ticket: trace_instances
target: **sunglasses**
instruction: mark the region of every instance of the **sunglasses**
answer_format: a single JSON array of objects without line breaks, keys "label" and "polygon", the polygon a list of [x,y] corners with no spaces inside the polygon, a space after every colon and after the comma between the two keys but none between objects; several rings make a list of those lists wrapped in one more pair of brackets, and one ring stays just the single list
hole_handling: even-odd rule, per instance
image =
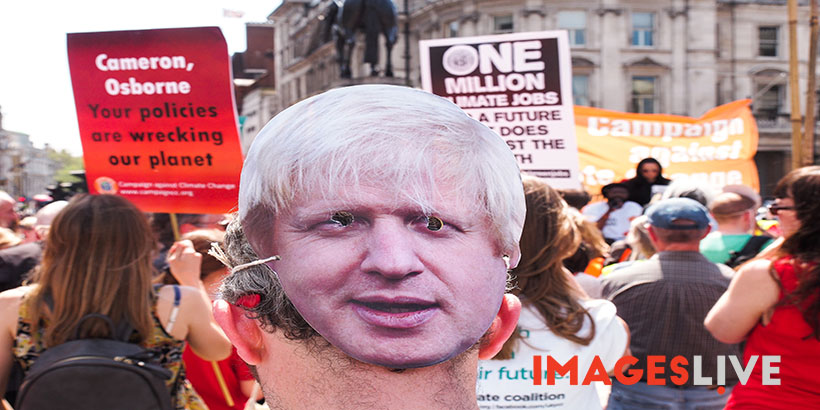
[{"label": "sunglasses", "polygon": [[769,205],[768,207],[768,211],[773,215],[778,215],[778,212],[782,210],[793,210],[796,208],[793,206],[785,206]]}]

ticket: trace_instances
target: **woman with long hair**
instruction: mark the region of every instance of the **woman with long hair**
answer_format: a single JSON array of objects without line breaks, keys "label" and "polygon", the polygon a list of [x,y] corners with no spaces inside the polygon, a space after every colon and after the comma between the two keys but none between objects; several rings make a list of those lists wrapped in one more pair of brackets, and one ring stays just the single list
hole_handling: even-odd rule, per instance
[{"label": "woman with long hair", "polygon": [[705,324],[714,337],[725,343],[736,343],[746,339],[744,363],[748,367],[753,358],[759,362],[768,356],[779,356],[778,373],[774,378],[779,379],[779,386],[768,386],[761,364],[754,364],[747,382],[736,385],[727,404],[727,409],[749,408],[786,409],[804,408],[820,404],[820,245],[820,165],[795,169],[779,181],[774,192],[777,201],[769,209],[779,219],[784,235],[784,241],[771,257],[756,259],[741,266],[726,292],[718,301],[706,317]]},{"label": "woman with long hair", "polygon": [[[203,357],[215,360],[227,357],[232,347],[213,319],[210,306],[200,290],[182,286],[164,286],[156,289],[152,285],[153,270],[151,264],[155,243],[145,216],[128,200],[114,195],[75,196],[52,223],[44,249],[42,263],[32,285],[19,287],[0,293],[0,351],[5,348],[8,353],[0,355],[0,388],[4,388],[13,359],[27,372],[44,350],[76,338],[110,338],[110,328],[104,321],[96,318],[82,320],[88,314],[102,314],[109,317],[117,329],[127,325],[134,329],[130,341],[156,353],[162,366],[174,373],[167,385],[176,408],[206,408],[186,380],[181,355],[186,342]],[[184,255],[180,253],[171,256],[178,258],[197,256],[190,253]]]},{"label": "woman with long hair", "polygon": [[[574,409],[593,409],[601,407],[594,385],[570,385],[568,378],[560,378],[549,389],[549,395],[531,396],[545,391],[543,386],[532,386],[532,370],[534,355],[549,356],[563,365],[577,356],[577,368],[584,375],[597,355],[608,372],[612,370],[616,361],[624,355],[628,345],[628,333],[624,323],[616,315],[616,308],[608,301],[587,299],[569,272],[563,265],[563,260],[574,254],[581,242],[581,234],[558,193],[541,180],[531,177],[524,177],[523,182],[527,208],[527,213],[521,240],[521,262],[512,272],[515,287],[511,290],[522,300],[523,307],[517,330],[494,359],[480,362],[478,395],[497,395],[501,397],[542,397],[537,401]],[[548,380],[545,373],[542,378]]]},{"label": "woman with long hair", "polygon": [[636,174],[633,178],[623,182],[626,186],[629,192],[629,196],[627,200],[635,202],[642,206],[646,206],[650,201],[655,193],[652,187],[669,185],[671,181],[662,175],[663,169],[659,161],[653,158],[649,157],[640,161],[636,167]]}]

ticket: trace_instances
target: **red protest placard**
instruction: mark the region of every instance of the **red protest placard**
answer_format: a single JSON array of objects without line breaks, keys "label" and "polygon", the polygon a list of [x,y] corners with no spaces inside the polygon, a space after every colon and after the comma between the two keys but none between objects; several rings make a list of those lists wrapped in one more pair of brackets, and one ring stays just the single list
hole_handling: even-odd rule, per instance
[{"label": "red protest placard", "polygon": [[68,34],[68,57],[90,193],[112,193],[125,196],[144,211],[187,213],[225,213],[236,207],[242,159],[238,133],[227,46],[220,30],[215,27],[169,29]]}]

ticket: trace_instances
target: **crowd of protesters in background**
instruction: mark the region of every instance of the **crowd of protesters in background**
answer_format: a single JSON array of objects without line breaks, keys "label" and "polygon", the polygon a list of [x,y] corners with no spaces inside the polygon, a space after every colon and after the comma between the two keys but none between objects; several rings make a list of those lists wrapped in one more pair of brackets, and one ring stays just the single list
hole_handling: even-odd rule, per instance
[{"label": "crowd of protesters in background", "polygon": [[[774,189],[774,204],[762,209],[761,197],[749,186],[731,185],[716,189],[706,184],[683,180],[669,181],[662,177],[660,164],[650,158],[638,165],[638,176],[622,183],[630,189],[628,198],[645,205],[641,216],[633,218],[625,239],[613,243],[599,279],[603,286],[603,296],[614,302],[632,332],[631,352],[640,360],[633,368],[646,370],[646,356],[701,356],[704,374],[716,374],[718,356],[744,356],[743,366],[764,355],[780,356],[780,386],[764,386],[759,359],[746,383],[736,383],[739,379],[731,368],[725,369],[723,384],[707,386],[683,385],[675,388],[646,384],[646,376],[638,383],[626,385],[614,380],[608,408],[694,408],[701,405],[727,408],[807,408],[808,403],[820,403],[820,381],[817,376],[820,365],[820,291],[818,269],[817,234],[820,196],[820,166],[799,168],[783,178]],[[584,212],[591,222],[599,222],[598,212]]]},{"label": "crowd of protesters in background", "polygon": [[[708,185],[667,180],[659,162],[649,157],[638,164],[634,178],[604,186],[596,202],[583,190],[554,190],[539,179],[523,176],[528,210],[521,243],[522,261],[511,273],[512,292],[521,298],[524,308],[517,330],[497,357],[479,364],[486,371],[530,366],[533,355],[553,355],[561,362],[580,356],[579,369],[587,369],[594,356],[600,358],[608,372],[624,354],[638,357],[634,367],[645,371],[647,356],[702,356],[704,376],[716,377],[718,356],[744,355],[743,364],[760,355],[780,355],[780,387],[763,386],[760,368],[755,366],[747,383],[737,383],[738,377],[729,370],[722,385],[698,386],[690,383],[675,387],[648,385],[646,378],[627,386],[613,379],[612,393],[594,386],[558,386],[570,408],[630,408],[657,405],[680,410],[699,404],[733,408],[798,408],[807,403],[820,403],[820,252],[820,166],[799,168],[777,183],[774,204],[762,209],[762,199],[752,188],[736,184],[712,190]],[[240,409],[262,397],[252,374],[214,322],[209,305],[221,280],[231,272],[206,252],[213,242],[221,244],[229,215],[179,215],[178,227],[183,240],[176,240],[168,214],[145,215],[125,199],[113,196],[77,196],[69,202],[56,201],[25,217],[17,213],[15,199],[0,190],[0,292],[1,345],[11,353],[0,360],[0,388],[5,387],[7,409],[14,401],[17,387],[39,353],[70,338],[70,332],[91,336],[106,332],[98,322],[78,323],[85,314],[99,311],[133,326],[133,340],[168,355],[167,366],[175,375],[170,385],[178,408]],[[478,394],[525,391],[525,381],[479,379]],[[777,229],[761,229],[761,216],[776,222]],[[104,298],[94,286],[105,287]]]},{"label": "crowd of protesters in background", "polygon": [[125,322],[134,328],[130,340],[160,357],[159,361],[173,376],[166,382],[176,409],[245,409],[249,402],[253,408],[261,394],[247,366],[238,357],[213,319],[210,306],[221,278],[229,272],[222,264],[206,253],[212,242],[221,242],[227,215],[180,215],[182,240],[175,242],[167,214],[145,214],[124,198],[110,195],[78,195],[69,201],[56,201],[41,207],[35,214],[20,221],[12,197],[0,191],[3,225],[0,229],[0,242],[9,242],[0,251],[0,297],[1,324],[0,343],[8,352],[0,362],[0,387],[6,393],[2,408],[10,408],[15,402],[21,382],[40,354],[51,347],[76,338],[108,337],[106,325],[83,317],[98,312],[109,317],[118,331]]}]

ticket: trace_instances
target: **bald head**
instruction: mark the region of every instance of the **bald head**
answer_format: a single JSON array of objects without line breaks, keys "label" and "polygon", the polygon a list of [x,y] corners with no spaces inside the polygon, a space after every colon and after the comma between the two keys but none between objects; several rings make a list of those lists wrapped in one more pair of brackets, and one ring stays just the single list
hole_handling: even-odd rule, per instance
[{"label": "bald head", "polygon": [[38,238],[43,240],[47,236],[50,226],[57,215],[61,212],[64,207],[68,205],[68,201],[55,201],[43,207],[35,214],[36,222],[34,228]]},{"label": "bald head", "polygon": [[18,219],[15,211],[14,206],[16,201],[7,193],[3,191],[0,191],[0,227],[9,228],[14,228]]},{"label": "bald head", "polygon": [[752,233],[756,225],[755,212],[757,205],[756,201],[753,199],[735,192],[723,192],[716,197],[710,207],[710,211],[714,218],[718,224],[718,231],[726,235],[731,235],[748,234]]},{"label": "bald head", "polygon": [[724,192],[716,197],[709,209],[718,221],[722,218],[737,216],[744,212],[752,210],[755,205],[755,201],[751,199],[732,192]]}]

